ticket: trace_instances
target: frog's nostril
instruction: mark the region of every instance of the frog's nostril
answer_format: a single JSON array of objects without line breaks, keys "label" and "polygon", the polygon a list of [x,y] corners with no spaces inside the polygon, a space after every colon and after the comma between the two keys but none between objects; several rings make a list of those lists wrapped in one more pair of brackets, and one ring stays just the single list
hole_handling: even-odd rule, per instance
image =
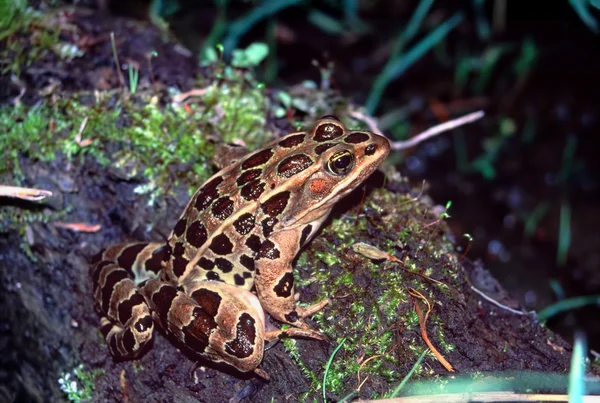
[{"label": "frog's nostril", "polygon": [[365,155],[372,155],[376,152],[377,148],[378,147],[374,144],[369,144],[365,149]]}]

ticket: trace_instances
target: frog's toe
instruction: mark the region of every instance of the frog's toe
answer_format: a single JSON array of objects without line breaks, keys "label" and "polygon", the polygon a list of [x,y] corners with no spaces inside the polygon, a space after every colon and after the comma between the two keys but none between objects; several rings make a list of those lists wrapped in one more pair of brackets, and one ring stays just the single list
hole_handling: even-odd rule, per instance
[{"label": "frog's toe", "polygon": [[283,337],[301,337],[315,339],[323,341],[326,338],[318,331],[306,328],[291,327],[284,329],[265,333],[265,340],[269,341],[273,341],[279,339]]},{"label": "frog's toe", "polygon": [[319,311],[323,308],[328,304],[330,303],[330,299],[324,299],[323,301],[307,307],[297,307],[298,315],[301,318],[306,318],[311,316],[315,313]]}]

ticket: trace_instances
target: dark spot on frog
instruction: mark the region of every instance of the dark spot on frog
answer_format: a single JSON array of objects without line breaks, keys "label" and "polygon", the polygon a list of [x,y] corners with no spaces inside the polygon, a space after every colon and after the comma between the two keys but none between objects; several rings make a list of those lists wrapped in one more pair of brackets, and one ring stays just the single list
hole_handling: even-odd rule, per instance
[{"label": "dark spot on frog", "polygon": [[255,218],[252,214],[246,213],[242,215],[233,223],[234,227],[239,234],[244,235],[250,233],[253,228],[255,224]]},{"label": "dark spot on frog", "polygon": [[204,288],[200,288],[193,292],[191,296],[207,313],[213,317],[217,315],[218,311],[222,299],[220,295],[213,291]]},{"label": "dark spot on frog", "polygon": [[236,182],[238,186],[243,186],[243,185],[256,179],[261,175],[262,171],[261,169],[253,169],[251,170],[243,172],[239,177],[238,177]]},{"label": "dark spot on frog", "polygon": [[223,273],[227,273],[232,271],[233,267],[233,264],[229,261],[225,259],[221,258],[215,258],[215,263],[218,269],[220,269]]},{"label": "dark spot on frog", "polygon": [[218,219],[222,221],[229,217],[233,213],[233,209],[234,203],[229,197],[224,196],[216,200],[212,206],[211,210],[214,216]]},{"label": "dark spot on frog", "polygon": [[215,265],[215,263],[211,260],[204,257],[201,257],[198,262],[198,266],[199,266],[204,269],[209,271],[213,269]]},{"label": "dark spot on frog", "polygon": [[261,196],[264,191],[265,184],[259,180],[254,180],[243,187],[240,192],[243,198],[249,201],[256,200]]},{"label": "dark spot on frog", "polygon": [[261,222],[263,229],[263,234],[265,238],[269,237],[270,235],[273,231],[274,226],[278,223],[278,219],[274,217],[267,217]]},{"label": "dark spot on frog", "polygon": [[[254,271],[255,269],[255,263],[254,259],[249,256],[244,254],[240,256],[240,263],[246,268],[251,271]],[[245,272],[244,275],[246,274]]]},{"label": "dark spot on frog", "polygon": [[313,160],[308,156],[304,154],[300,154],[296,155],[293,155],[282,160],[277,167],[277,171],[279,175],[284,177],[289,178],[303,171],[309,167],[313,164]]},{"label": "dark spot on frog", "polygon": [[186,239],[188,243],[197,248],[200,248],[206,241],[208,237],[207,231],[204,225],[199,221],[194,221],[189,227],[186,233]]},{"label": "dark spot on frog", "polygon": [[122,340],[123,346],[126,351],[132,353],[134,352],[135,342],[135,338],[130,328],[127,328],[123,333]]},{"label": "dark spot on frog", "polygon": [[283,191],[273,196],[263,203],[262,208],[264,213],[270,216],[276,216],[282,213],[287,205],[290,195],[290,191]]},{"label": "dark spot on frog", "polygon": [[184,335],[184,344],[195,352],[200,353],[204,352],[209,343],[209,337],[213,330],[217,328],[217,325],[214,319],[214,315],[212,315],[201,306],[193,308],[192,314],[193,320],[188,325],[183,327],[182,332]]},{"label": "dark spot on frog", "polygon": [[332,140],[343,135],[343,128],[337,124],[329,123],[322,123],[317,126],[314,137],[314,141],[319,142],[323,142],[327,141]]},{"label": "dark spot on frog", "polygon": [[173,261],[173,272],[175,276],[180,277],[184,274],[186,267],[189,262],[187,259],[182,256],[175,256],[174,260]]},{"label": "dark spot on frog", "polygon": [[334,147],[337,144],[333,143],[323,143],[325,144],[321,144],[316,147],[315,147],[314,151],[317,155],[321,155],[324,152],[330,148]]},{"label": "dark spot on frog", "polygon": [[271,148],[267,148],[251,156],[245,160],[242,164],[242,169],[244,170],[252,168],[257,167],[266,163],[272,157],[274,153]]},{"label": "dark spot on frog", "polygon": [[361,132],[352,132],[352,133],[345,137],[344,140],[346,143],[353,144],[358,144],[369,140],[370,136],[368,134]]},{"label": "dark spot on frog", "polygon": [[312,224],[311,226],[310,224],[305,227],[304,227],[302,231],[300,240],[299,245],[300,247],[304,246],[308,238],[312,231]]},{"label": "dark spot on frog", "polygon": [[125,279],[129,278],[127,271],[123,269],[116,268],[107,275],[101,290],[102,299],[101,306],[103,311],[107,312],[109,307],[111,298],[116,284]]},{"label": "dark spot on frog", "polygon": [[145,261],[144,266],[145,270],[155,273],[159,273],[162,268],[162,262],[165,261],[164,255],[165,253],[165,245],[153,250],[152,256]]},{"label": "dark spot on frog", "polygon": [[273,290],[277,296],[285,298],[290,297],[292,292],[294,281],[293,274],[290,272],[288,272],[283,275],[278,284],[274,286]]},{"label": "dark spot on frog", "polygon": [[278,259],[280,256],[280,251],[278,250],[273,242],[269,240],[265,240],[262,244],[257,254],[257,259],[266,258],[272,260]]},{"label": "dark spot on frog", "polygon": [[279,142],[279,145],[284,148],[292,148],[304,142],[305,135],[303,134],[297,134],[288,137],[283,140]]},{"label": "dark spot on frog", "polygon": [[162,325],[167,325],[167,317],[173,301],[177,297],[177,292],[175,288],[169,285],[161,285],[161,288],[152,294],[151,299],[153,304],[153,308],[158,315]]},{"label": "dark spot on frog", "polygon": [[174,228],[174,234],[178,237],[180,237],[184,232],[187,226],[187,220],[184,218],[180,218]]},{"label": "dark spot on frog", "polygon": [[254,351],[254,345],[256,337],[255,320],[247,313],[242,313],[239,318],[236,328],[236,338],[233,340],[225,344],[225,351],[229,354],[238,358],[245,358],[250,356]]},{"label": "dark spot on frog", "polygon": [[208,207],[214,200],[218,198],[218,192],[217,188],[223,180],[221,176],[215,178],[203,186],[200,190],[196,196],[195,207],[197,210],[202,211]]},{"label": "dark spot on frog", "polygon": [[245,279],[239,274],[236,273],[234,276],[234,283],[238,286],[243,286],[245,283]]},{"label": "dark spot on frog", "polygon": [[131,271],[131,268],[135,261],[138,255],[147,245],[147,243],[138,243],[140,244],[135,244],[125,248],[118,257],[117,262],[120,266],[126,270]]},{"label": "dark spot on frog", "polygon": [[289,322],[296,322],[299,318],[299,317],[298,313],[295,310],[286,315],[285,313],[284,318]]},{"label": "dark spot on frog", "polygon": [[251,250],[257,254],[260,249],[262,243],[260,239],[257,235],[251,235],[246,241],[246,246]]},{"label": "dark spot on frog", "polygon": [[185,251],[184,243],[182,242],[177,242],[174,247],[173,254],[173,256],[177,257],[183,255]]},{"label": "dark spot on frog", "polygon": [[144,297],[137,291],[126,299],[121,301],[118,305],[117,312],[118,316],[117,316],[120,323],[123,324],[127,323],[132,316],[134,307],[145,303]]},{"label": "dark spot on frog", "polygon": [[227,255],[231,253],[233,249],[233,245],[230,240],[228,236],[222,233],[213,238],[209,247],[213,252],[219,255]]},{"label": "dark spot on frog", "polygon": [[172,248],[169,244],[165,244],[164,246],[154,251],[156,252],[153,253],[160,253],[158,252],[161,248],[163,250],[163,254],[162,261],[165,262],[169,260],[172,254]]},{"label": "dark spot on frog", "polygon": [[206,278],[209,280],[217,281],[221,281],[219,274],[213,271],[209,271],[208,273],[207,271]]}]

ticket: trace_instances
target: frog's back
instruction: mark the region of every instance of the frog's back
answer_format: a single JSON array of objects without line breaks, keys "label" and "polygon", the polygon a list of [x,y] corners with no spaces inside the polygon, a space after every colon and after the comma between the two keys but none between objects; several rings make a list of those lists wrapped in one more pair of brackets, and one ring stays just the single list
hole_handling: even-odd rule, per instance
[{"label": "frog's back", "polygon": [[[342,152],[357,153],[356,148],[361,147],[360,156],[365,157],[365,144],[370,144],[373,136],[382,137],[368,132],[348,132],[338,120],[331,118],[319,120],[311,131],[293,133],[275,141],[224,168],[212,177],[195,192],[171,234],[166,247],[170,261],[165,274],[170,282],[181,282],[184,278],[195,281],[218,280],[250,289],[253,284],[256,256],[261,246],[274,232],[291,229],[309,223],[297,218],[304,216],[312,223],[327,215],[332,205],[320,203],[333,193],[341,191],[333,186],[321,186],[320,172],[327,168],[333,155]],[[355,184],[349,184],[350,190],[354,188]],[[313,235],[317,228],[310,228]]]}]

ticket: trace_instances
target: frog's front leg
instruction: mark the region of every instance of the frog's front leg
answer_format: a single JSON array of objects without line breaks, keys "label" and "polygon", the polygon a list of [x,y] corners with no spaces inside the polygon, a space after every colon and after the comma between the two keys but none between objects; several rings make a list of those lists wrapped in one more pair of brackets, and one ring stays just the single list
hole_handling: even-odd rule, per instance
[{"label": "frog's front leg", "polygon": [[264,313],[260,303],[255,295],[248,291],[222,282],[210,281],[188,281],[177,287],[157,279],[148,281],[142,290],[153,312],[154,318],[166,332],[171,334],[183,345],[199,355],[213,362],[224,362],[243,372],[253,371],[265,378],[266,373],[257,368],[262,360],[265,336],[265,324]]},{"label": "frog's front leg", "polygon": [[[303,320],[321,309],[330,302],[326,299],[309,307],[300,307],[296,305],[294,289],[294,280],[292,262],[299,250],[301,234],[295,230],[276,232],[267,240],[263,242],[256,257],[256,271],[255,284],[258,296],[265,310],[277,320],[305,329],[308,327]],[[314,335],[308,337],[322,338],[319,333],[313,331]]]}]

